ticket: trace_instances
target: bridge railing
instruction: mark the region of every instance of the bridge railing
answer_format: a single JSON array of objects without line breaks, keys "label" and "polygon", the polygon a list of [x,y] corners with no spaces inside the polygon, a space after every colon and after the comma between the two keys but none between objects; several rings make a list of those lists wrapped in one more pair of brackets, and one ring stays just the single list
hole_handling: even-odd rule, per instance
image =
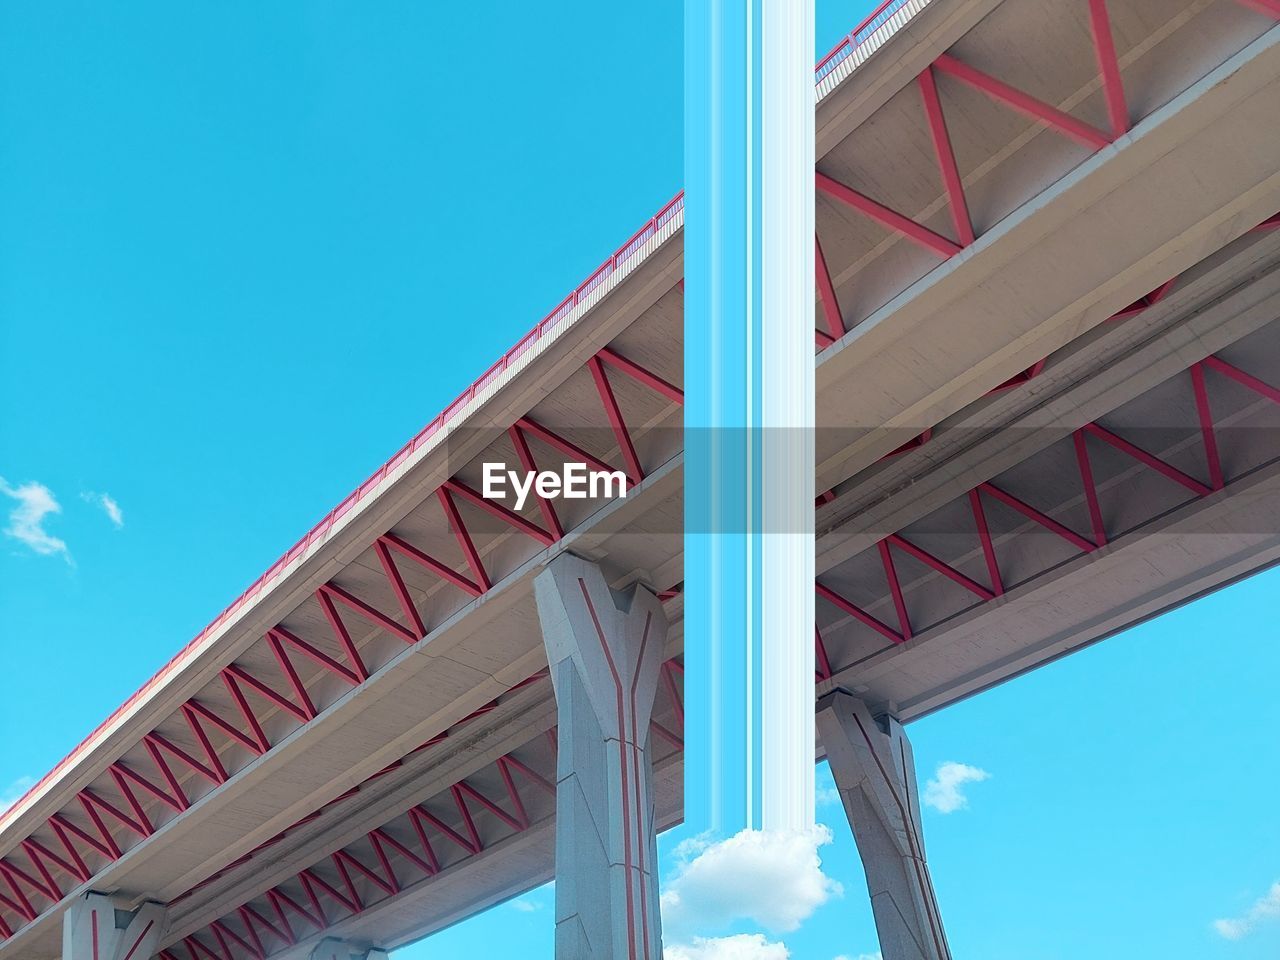
[{"label": "bridge railing", "polygon": [[910,0],[884,0],[871,14],[819,61],[815,69],[815,81],[819,82],[827,76],[873,33],[885,23],[901,8],[907,4]]}]

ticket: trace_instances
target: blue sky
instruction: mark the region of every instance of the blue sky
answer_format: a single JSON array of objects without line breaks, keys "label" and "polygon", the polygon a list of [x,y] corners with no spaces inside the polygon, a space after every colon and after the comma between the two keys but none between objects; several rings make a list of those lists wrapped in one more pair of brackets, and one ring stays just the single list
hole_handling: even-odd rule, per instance
[{"label": "blue sky", "polygon": [[[431,4],[166,4],[142,1],[110,8],[84,2],[0,7],[0,478],[0,521],[19,535],[0,538],[0,607],[6,675],[0,705],[0,795],[45,772],[330,507],[440,409],[681,186],[681,3]],[[950,760],[990,775],[963,788],[969,804],[950,813],[926,810],[926,832],[940,900],[956,955],[988,960],[1275,957],[1280,944],[1280,904],[1256,906],[1280,876],[1273,732],[1280,727],[1273,604],[1280,577],[1271,573],[911,726],[922,781]],[[802,960],[875,955],[875,938],[855,852],[838,806],[819,809],[835,840],[821,850],[824,870],[842,888],[792,932],[742,920],[705,935],[760,934]],[[397,960],[551,955],[551,893],[543,889],[398,954]],[[825,51],[869,6],[819,2],[817,48]],[[23,503],[42,510],[37,483],[58,506],[36,528],[6,517]],[[1216,933],[1212,921],[1251,916],[1258,922],[1235,941]],[[671,864],[676,837],[662,843]]]}]

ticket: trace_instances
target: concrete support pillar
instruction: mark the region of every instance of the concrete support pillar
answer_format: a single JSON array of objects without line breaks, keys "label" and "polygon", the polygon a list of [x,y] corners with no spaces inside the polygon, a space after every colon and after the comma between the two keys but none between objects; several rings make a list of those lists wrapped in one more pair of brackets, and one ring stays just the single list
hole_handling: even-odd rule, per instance
[{"label": "concrete support pillar", "polygon": [[386,950],[355,945],[348,941],[337,938],[325,938],[315,947],[310,956],[310,960],[389,960],[389,955]]},{"label": "concrete support pillar", "polygon": [[925,855],[912,748],[899,722],[893,717],[874,719],[863,702],[839,690],[823,698],[818,704],[817,727],[863,863],[884,960],[951,960]]},{"label": "concrete support pillar", "polygon": [[568,554],[556,558],[535,580],[535,593],[558,708],[557,834],[556,843],[556,960],[660,960],[662,955],[649,729],[664,651],[667,623],[658,597],[638,584],[622,595],[611,590],[596,565]]},{"label": "concrete support pillar", "polygon": [[163,905],[148,902],[133,910],[127,909],[123,901],[115,897],[91,892],[76,899],[64,915],[62,960],[152,960],[167,929],[167,913]]}]

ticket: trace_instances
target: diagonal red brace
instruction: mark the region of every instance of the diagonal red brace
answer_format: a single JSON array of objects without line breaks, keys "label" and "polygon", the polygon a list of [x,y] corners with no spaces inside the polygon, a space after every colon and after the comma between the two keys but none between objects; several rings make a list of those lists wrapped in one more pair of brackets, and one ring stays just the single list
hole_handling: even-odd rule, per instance
[{"label": "diagonal red brace", "polygon": [[1076,141],[1095,150],[1107,146],[1111,141],[1107,134],[1088,124],[965,63],[948,54],[942,54],[934,63],[934,68],[946,73],[1035,120],[1043,122]]},{"label": "diagonal red brace", "polygon": [[961,249],[958,245],[915,221],[895,211],[822,173],[816,172],[817,188],[893,231],[898,233],[945,259],[959,253]]}]

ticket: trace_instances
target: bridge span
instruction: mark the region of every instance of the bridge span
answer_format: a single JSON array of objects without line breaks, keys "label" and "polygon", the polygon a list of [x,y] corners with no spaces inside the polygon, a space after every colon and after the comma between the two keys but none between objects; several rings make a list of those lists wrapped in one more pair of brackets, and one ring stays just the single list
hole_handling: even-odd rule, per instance
[{"label": "bridge span", "polygon": [[[866,771],[910,721],[1262,568],[1280,556],[1280,240],[1274,216],[1280,208],[1280,5],[1273,0],[893,0],[817,66],[818,610],[815,633],[820,731],[862,848],[875,904],[896,898],[902,921],[877,915],[883,941],[918,943],[917,956],[948,957],[916,825],[901,817],[889,846],[908,838],[925,880],[906,881],[877,860],[864,813],[915,789],[909,763],[877,786]],[[636,797],[611,842],[645,891],[657,878],[644,810],[658,830],[681,819],[682,687],[682,200],[677,196],[429,426],[336,508],[0,820],[0,959],[79,958],[94,906],[138,912],[120,934],[119,959],[242,960],[396,948],[556,875],[556,811],[574,777],[584,777],[582,712],[567,714],[569,684],[591,685],[577,640],[583,622],[551,575],[581,561],[630,599],[616,615],[623,626],[655,594],[654,655],[640,648],[630,714],[649,731],[615,731],[635,754]],[[572,461],[627,473],[626,497],[577,501],[532,498],[521,511],[482,496],[484,462],[555,470]],[[604,810],[629,797],[598,786]],[[847,735],[861,724],[866,751]]]}]

